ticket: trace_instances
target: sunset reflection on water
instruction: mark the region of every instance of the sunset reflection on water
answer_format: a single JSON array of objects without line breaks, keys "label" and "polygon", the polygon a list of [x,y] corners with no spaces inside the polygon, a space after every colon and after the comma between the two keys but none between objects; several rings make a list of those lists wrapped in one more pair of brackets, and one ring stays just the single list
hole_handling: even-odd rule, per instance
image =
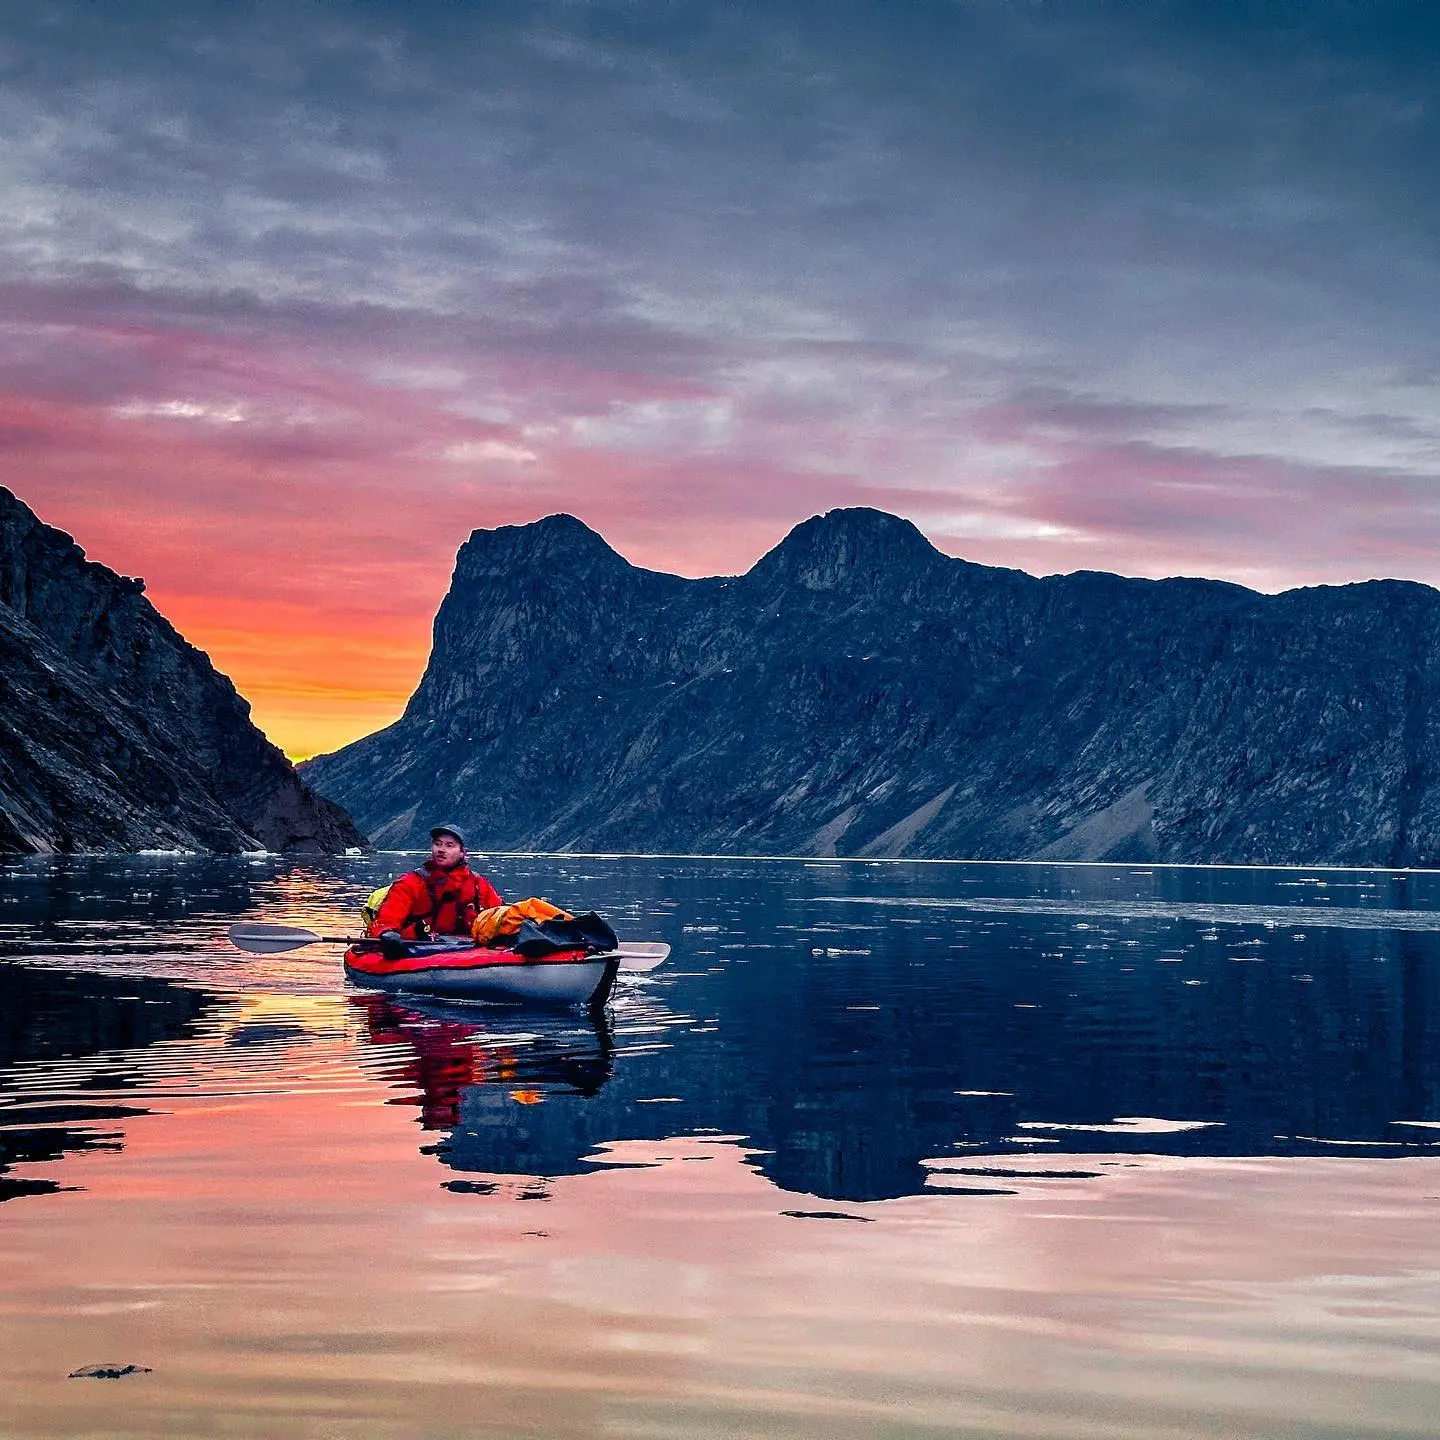
[{"label": "sunset reflection on water", "polygon": [[[1078,989],[1069,1020],[1149,1058],[1148,1090],[1095,1052],[1062,1106],[1021,1010],[1006,1050],[974,1048],[1017,1004],[1059,1005],[1070,990],[1022,996],[1027,979],[966,970],[951,1012],[923,1017],[912,1006],[942,1004],[914,943],[866,962],[885,969],[865,998],[849,989],[858,960],[838,955],[812,880],[713,882],[617,862],[606,878],[633,929],[678,942],[672,969],[626,989],[604,1020],[363,996],[313,972],[253,965],[238,989],[213,984],[224,960],[164,947],[153,962],[55,948],[0,968],[0,1179],[18,1186],[0,1207],[0,1431],[7,1435],[782,1436],[1432,1436],[1440,1395],[1440,1198],[1428,970],[1384,978],[1429,939],[1308,940],[1304,970],[1272,942],[1269,996],[1339,994],[1350,1011],[1315,1011],[1324,1034],[1368,1030],[1380,1058],[1324,1049],[1286,1091],[1241,1023],[1234,1064],[1252,1068],[1249,1102],[1195,1045],[1130,984],[1132,921],[1099,950],[1090,927],[1059,943],[1114,974]],[[1176,920],[1144,942],[1162,998],[1189,994],[1166,961],[1176,953],[1211,987],[1233,973]],[[341,915],[367,872],[304,886],[312,908]],[[766,906],[768,942],[797,926],[791,951],[722,949],[755,928],[752,906]],[[70,1371],[103,1361],[151,1367],[120,1381],[68,1380]],[[172,922],[209,935],[252,900]],[[686,887],[686,932],[645,895]],[[1369,1113],[1330,1087],[1366,1076]],[[1391,993],[1405,1005],[1391,1031],[1381,1004]],[[1251,1139],[1283,1115],[1269,1154]],[[746,973],[764,961],[784,995]],[[1034,952],[1008,930],[1014,965]]]}]

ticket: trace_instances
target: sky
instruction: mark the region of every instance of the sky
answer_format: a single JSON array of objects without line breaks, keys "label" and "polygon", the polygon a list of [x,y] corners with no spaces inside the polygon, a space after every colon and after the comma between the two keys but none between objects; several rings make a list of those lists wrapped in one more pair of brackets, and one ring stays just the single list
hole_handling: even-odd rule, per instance
[{"label": "sky", "polygon": [[159,609],[237,683],[262,728],[294,758],[335,748],[396,718],[419,678],[456,552],[472,529],[577,514],[633,563],[689,575],[741,573],[809,514],[862,503],[908,517],[944,552],[1041,574],[1087,569],[1214,576],[1269,590],[1390,575],[1440,584],[1440,15],[1421,0],[1065,0],[525,0],[285,0],[285,4],[37,1],[0,14],[0,482],[111,568],[142,577]]}]

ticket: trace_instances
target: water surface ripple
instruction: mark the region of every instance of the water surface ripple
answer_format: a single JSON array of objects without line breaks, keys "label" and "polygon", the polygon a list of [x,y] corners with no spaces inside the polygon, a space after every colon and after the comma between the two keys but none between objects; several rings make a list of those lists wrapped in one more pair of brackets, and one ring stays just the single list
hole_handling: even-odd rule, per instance
[{"label": "water surface ripple", "polygon": [[[135,1433],[454,1434],[638,1434],[1430,1435],[1436,1410],[1440,1256],[1440,878],[1427,873],[495,856],[485,866],[503,891],[605,912],[623,936],[673,944],[666,966],[623,983],[604,1017],[376,996],[345,985],[334,946],[258,958],[233,951],[223,932],[241,917],[345,933],[363,896],[409,858],[133,857],[9,862],[0,885],[0,1388],[5,1434],[63,1434],[110,1426],[104,1394],[124,1395]],[[114,1360],[151,1366],[112,1389],[64,1378],[82,1365]]]}]

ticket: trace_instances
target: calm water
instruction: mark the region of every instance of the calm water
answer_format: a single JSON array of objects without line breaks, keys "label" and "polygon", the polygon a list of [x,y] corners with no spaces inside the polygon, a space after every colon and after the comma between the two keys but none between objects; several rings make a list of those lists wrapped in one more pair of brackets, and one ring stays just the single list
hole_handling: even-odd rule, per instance
[{"label": "calm water", "polygon": [[[238,916],[345,931],[362,896],[404,861],[135,858],[8,864],[0,884],[0,1434],[396,1436],[1435,1436],[1440,1412],[1440,874],[497,857],[485,867],[502,891],[603,911],[625,938],[672,942],[668,965],[622,985],[606,1019],[377,998],[345,987],[334,948],[244,957],[222,940]],[[150,1367],[121,1380],[67,1379],[71,1370],[99,1363]]]}]

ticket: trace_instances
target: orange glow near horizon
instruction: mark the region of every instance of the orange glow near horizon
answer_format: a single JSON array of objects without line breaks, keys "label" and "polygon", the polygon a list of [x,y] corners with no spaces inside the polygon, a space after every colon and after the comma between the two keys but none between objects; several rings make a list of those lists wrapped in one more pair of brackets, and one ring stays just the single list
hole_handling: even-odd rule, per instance
[{"label": "orange glow near horizon", "polygon": [[[565,452],[520,485],[502,473],[477,473],[447,461],[438,446],[473,440],[474,424],[439,417],[409,394],[385,393],[352,378],[316,375],[290,357],[249,357],[237,349],[231,367],[264,370],[269,385],[288,363],[292,386],[325,414],[322,421],[234,424],[153,415],[129,416],[83,403],[0,395],[0,427],[14,442],[0,450],[0,480],[44,522],[71,534],[93,562],[145,579],[147,597],[189,642],[203,651],[250,704],[253,722],[293,761],[331,752],[398,719],[429,659],[432,621],[448,587],[456,552],[474,529],[531,522],[562,508],[629,527],[622,553],[638,564],[704,574],[706,568],[694,530],[678,531],[650,509],[644,463]],[[742,569],[782,534],[784,526],[745,521],[729,539],[732,552],[745,547]],[[711,553],[724,562],[726,543],[711,534]],[[649,477],[650,487],[674,483],[668,473]]]},{"label": "orange glow near horizon", "polygon": [[300,606],[271,602],[228,600],[158,591],[148,593],[158,609],[189,642],[204,652],[250,704],[252,721],[294,762],[330,753],[399,719],[425,668],[430,644],[430,616],[382,616],[342,612],[313,613]]},{"label": "orange glow near horizon", "polygon": [[[145,579],[150,600],[250,701],[254,722],[293,760],[333,751],[396,720],[414,691],[428,659],[432,621],[446,593],[457,550],[474,530],[531,522],[562,510],[578,516],[634,565],[687,576],[741,574],[810,514],[863,504],[910,518],[942,551],[1042,575],[1085,567],[1136,575],[1212,574],[1262,589],[1369,578],[1391,566],[1429,580],[1434,548],[1391,520],[1412,515],[1414,495],[1396,480],[1367,482],[1366,503],[1381,529],[1367,541],[1331,525],[1354,478],[1340,471],[1309,477],[1312,493],[1338,502],[1297,507],[1297,479],[1282,462],[1117,446],[1109,438],[1057,432],[1044,399],[974,410],[967,421],[975,454],[1031,467],[1013,493],[958,471],[939,485],[896,436],[871,437],[858,452],[842,418],[785,426],[785,446],[763,425],[729,449],[694,445],[680,419],[674,434],[647,429],[671,413],[713,404],[718,396],[702,386],[558,360],[473,355],[460,390],[380,377],[363,337],[330,348],[300,335],[223,334],[97,321],[65,332],[112,390],[0,394],[0,483],[108,568]],[[1243,518],[1254,543],[1237,551],[1234,524],[1215,520],[1216,496]],[[1263,538],[1278,528],[1294,536],[1279,558]]]}]

